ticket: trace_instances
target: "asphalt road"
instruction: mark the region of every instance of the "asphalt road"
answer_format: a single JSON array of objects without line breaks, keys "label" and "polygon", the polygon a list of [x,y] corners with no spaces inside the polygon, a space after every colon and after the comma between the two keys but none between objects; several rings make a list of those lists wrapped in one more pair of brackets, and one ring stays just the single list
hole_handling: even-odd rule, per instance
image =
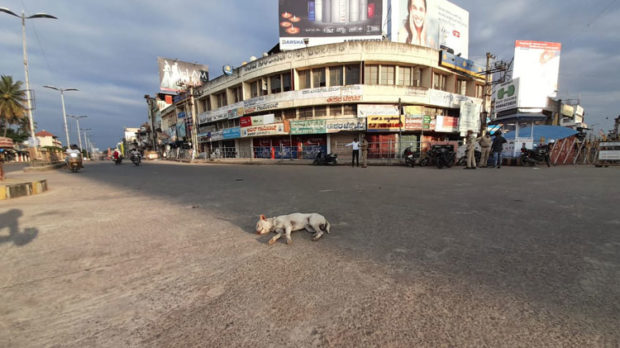
[{"label": "asphalt road", "polygon": [[[620,265],[619,168],[569,167],[480,169],[476,170],[391,167],[352,168],[348,167],[197,165],[146,162],[138,168],[128,163],[118,166],[107,163],[90,164],[77,175],[62,171],[31,174],[11,173],[10,177],[47,177],[50,192],[0,203],[0,347],[72,346],[253,346],[287,347],[294,346],[479,346],[499,347],[534,346],[617,347],[620,341]],[[274,216],[294,212],[320,212],[332,223],[332,233],[313,243],[309,232],[293,232],[293,245],[286,245],[283,238],[271,247],[266,244],[270,237],[253,234],[258,215]]]}]

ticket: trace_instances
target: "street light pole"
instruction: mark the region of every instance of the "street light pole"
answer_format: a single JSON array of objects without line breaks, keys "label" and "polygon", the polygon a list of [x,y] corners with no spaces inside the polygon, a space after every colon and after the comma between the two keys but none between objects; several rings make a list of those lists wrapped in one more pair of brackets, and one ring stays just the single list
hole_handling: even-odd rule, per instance
[{"label": "street light pole", "polygon": [[[79,91],[78,89],[72,88],[65,89],[56,87],[54,86],[45,85],[44,88],[47,88],[59,91],[61,95],[61,98],[63,117],[65,131],[67,148],[69,148],[71,144],[70,145],[70,140],[67,122],[66,116],[67,118],[64,99],[64,92],[67,91]],[[78,128],[78,132],[79,134],[79,130]]]},{"label": "street light pole", "polygon": [[89,141],[88,141],[86,132],[91,130],[91,128],[86,128],[88,129],[81,129],[83,137],[84,137],[84,144],[87,150],[87,154],[90,146],[89,145]]},{"label": "street light pole", "polygon": [[23,59],[25,74],[26,91],[27,101],[27,109],[29,121],[30,132],[32,143],[29,142],[30,147],[34,149],[35,157],[37,152],[36,148],[37,147],[33,146],[36,141],[33,118],[29,79],[28,62],[25,25],[26,19],[43,18],[57,19],[57,17],[48,14],[42,13],[37,13],[33,15],[26,17],[23,11],[22,12],[21,17],[7,8],[0,7],[0,12],[3,12],[21,19],[22,25],[22,37],[23,55]]},{"label": "street light pole", "polygon": [[78,116],[71,115],[67,115],[67,116],[76,120],[77,129],[80,151],[84,150],[83,149],[82,141],[80,133],[80,129],[79,120],[87,117],[86,115]]}]

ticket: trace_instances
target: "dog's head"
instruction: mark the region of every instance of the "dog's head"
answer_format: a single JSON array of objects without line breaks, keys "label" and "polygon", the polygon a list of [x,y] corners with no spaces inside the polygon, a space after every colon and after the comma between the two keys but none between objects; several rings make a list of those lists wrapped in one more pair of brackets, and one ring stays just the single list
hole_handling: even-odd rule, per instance
[{"label": "dog's head", "polygon": [[265,234],[270,233],[273,227],[270,219],[267,219],[264,215],[260,215],[260,217],[257,223],[256,224],[256,233],[259,234]]}]

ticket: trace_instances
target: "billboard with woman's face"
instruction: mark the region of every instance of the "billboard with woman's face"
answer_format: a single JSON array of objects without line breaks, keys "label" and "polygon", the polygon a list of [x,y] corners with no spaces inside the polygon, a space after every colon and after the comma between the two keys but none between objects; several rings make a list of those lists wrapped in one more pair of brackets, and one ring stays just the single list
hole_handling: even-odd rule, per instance
[{"label": "billboard with woman's face", "polygon": [[309,46],[353,40],[381,40],[383,33],[384,5],[385,0],[279,0],[279,10],[278,21],[280,36],[280,49],[285,50],[301,48]]},{"label": "billboard with woman's face", "polygon": [[464,58],[468,58],[469,15],[467,11],[446,0],[394,0],[392,4],[392,31],[391,40],[394,41],[438,49],[452,50],[454,54]]}]

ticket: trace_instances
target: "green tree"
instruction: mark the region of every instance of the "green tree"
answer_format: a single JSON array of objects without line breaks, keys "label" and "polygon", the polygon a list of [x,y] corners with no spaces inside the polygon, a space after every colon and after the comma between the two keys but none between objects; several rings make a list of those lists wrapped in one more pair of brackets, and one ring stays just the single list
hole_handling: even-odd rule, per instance
[{"label": "green tree", "polygon": [[14,82],[11,76],[2,75],[0,79],[0,118],[4,124],[4,137],[6,137],[7,132],[11,124],[16,123],[25,116],[26,110],[24,103],[26,103],[26,91],[22,87],[22,82],[18,81]]}]

